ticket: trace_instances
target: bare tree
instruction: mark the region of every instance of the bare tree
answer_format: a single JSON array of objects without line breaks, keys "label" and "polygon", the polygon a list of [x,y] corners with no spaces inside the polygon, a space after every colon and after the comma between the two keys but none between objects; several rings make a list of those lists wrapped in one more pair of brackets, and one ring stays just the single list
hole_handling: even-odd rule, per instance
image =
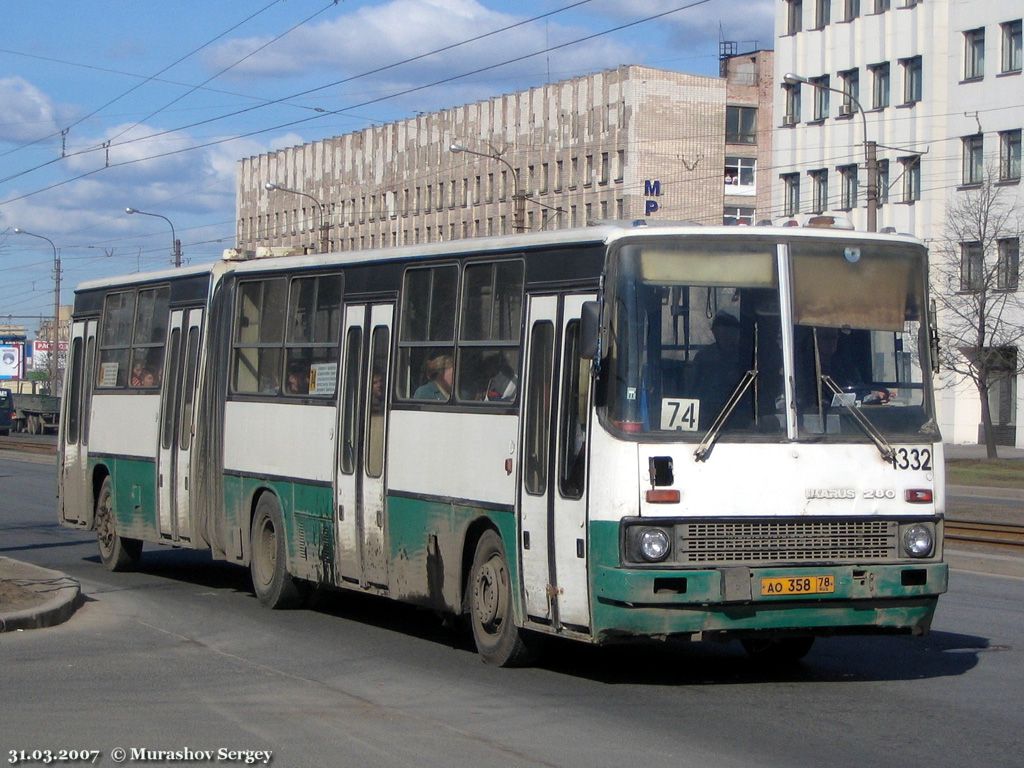
[{"label": "bare tree", "polygon": [[1024,338],[1024,304],[1018,292],[1018,264],[1023,221],[1015,187],[1000,186],[990,170],[976,189],[955,192],[946,212],[947,220],[943,236],[933,245],[931,266],[934,294],[939,312],[940,365],[961,379],[973,382],[980,400],[981,416],[988,459],[997,457],[989,394],[1001,380],[1024,372],[1024,354],[1017,351]]}]

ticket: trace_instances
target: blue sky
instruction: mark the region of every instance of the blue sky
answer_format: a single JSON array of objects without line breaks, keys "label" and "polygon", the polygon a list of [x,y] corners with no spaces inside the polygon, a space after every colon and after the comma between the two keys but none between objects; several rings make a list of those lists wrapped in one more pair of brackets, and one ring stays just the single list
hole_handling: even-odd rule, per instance
[{"label": "blue sky", "polygon": [[[4,32],[0,45],[0,263],[7,278],[0,287],[0,319],[36,328],[36,316],[53,313],[52,251],[45,241],[13,234],[14,226],[52,239],[62,254],[65,304],[71,300],[73,285],[92,277],[168,267],[171,247],[170,227],[159,218],[125,215],[125,206],[164,215],[173,222],[186,261],[209,262],[234,243],[234,179],[239,158],[364,127],[626,63],[635,63],[700,74],[716,74],[719,38],[772,48],[772,0],[588,0],[523,0],[514,3],[491,0],[220,0],[135,0],[9,0],[4,5]],[[369,74],[394,63],[450,46],[447,52]],[[612,32],[608,31],[667,11],[662,17]],[[504,27],[512,27],[474,43],[458,44]]]}]

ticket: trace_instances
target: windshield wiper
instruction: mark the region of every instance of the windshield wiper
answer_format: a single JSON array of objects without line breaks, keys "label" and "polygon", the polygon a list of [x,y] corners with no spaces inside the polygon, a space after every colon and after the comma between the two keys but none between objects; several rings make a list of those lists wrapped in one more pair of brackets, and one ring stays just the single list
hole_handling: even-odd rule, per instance
[{"label": "windshield wiper", "polygon": [[839,398],[833,397],[833,402],[837,401],[850,414],[865,433],[869,436],[876,446],[884,460],[891,462],[895,454],[894,450],[880,431],[856,408],[850,405],[845,393],[828,374],[822,374],[819,379]]},{"label": "windshield wiper", "polygon": [[733,413],[744,395],[758,376],[756,367],[744,373],[739,383],[721,409],[695,451],[694,456],[696,461],[705,461],[712,449],[726,423]]}]

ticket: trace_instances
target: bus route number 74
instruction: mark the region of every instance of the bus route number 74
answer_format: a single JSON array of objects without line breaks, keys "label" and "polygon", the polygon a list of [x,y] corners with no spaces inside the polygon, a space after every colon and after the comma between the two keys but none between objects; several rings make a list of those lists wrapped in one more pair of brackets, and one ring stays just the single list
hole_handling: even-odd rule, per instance
[{"label": "bus route number 74", "polygon": [[686,431],[694,432],[698,430],[700,401],[696,399],[662,399],[661,416],[661,430]]}]

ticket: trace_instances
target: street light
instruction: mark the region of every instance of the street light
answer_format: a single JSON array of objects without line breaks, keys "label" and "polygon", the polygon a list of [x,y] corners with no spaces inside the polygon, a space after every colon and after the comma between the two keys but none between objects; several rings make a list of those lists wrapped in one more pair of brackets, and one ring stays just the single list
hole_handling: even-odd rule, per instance
[{"label": "street light", "polygon": [[53,250],[54,262],[54,277],[55,283],[53,324],[51,330],[51,346],[49,355],[50,381],[50,395],[56,395],[58,386],[58,357],[60,301],[61,266],[58,251],[52,240],[47,237],[29,232],[17,227],[13,231],[17,234],[30,236],[47,241]]},{"label": "street light", "polygon": [[269,192],[276,191],[286,192],[302,196],[308,198],[314,202],[318,210],[319,220],[320,242],[319,246],[321,254],[329,251],[329,235],[328,226],[325,221],[324,210],[324,206],[322,202],[312,194],[293,189],[269,181],[264,184],[264,189]]},{"label": "street light", "polygon": [[526,196],[520,189],[519,176],[517,171],[508,160],[496,153],[485,153],[476,151],[457,143],[452,143],[448,149],[453,153],[466,153],[499,161],[508,167],[511,172],[513,181],[513,194],[514,208],[513,229],[518,232],[525,231],[525,208]]},{"label": "street light", "polygon": [[867,230],[873,232],[877,231],[878,193],[878,184],[876,142],[868,140],[866,113],[858,100],[850,93],[809,79],[793,73],[786,73],[782,79],[789,85],[797,85],[806,84],[816,88],[835,92],[842,95],[852,103],[860,114],[862,119],[863,135],[863,143],[867,180]]},{"label": "street light", "polygon": [[172,234],[172,254],[175,268],[180,268],[181,264],[181,246],[180,241],[176,238],[173,224],[169,218],[160,214],[152,213],[143,211],[130,207],[126,207],[124,211],[128,214],[136,214],[152,216],[164,219],[170,226]]}]

